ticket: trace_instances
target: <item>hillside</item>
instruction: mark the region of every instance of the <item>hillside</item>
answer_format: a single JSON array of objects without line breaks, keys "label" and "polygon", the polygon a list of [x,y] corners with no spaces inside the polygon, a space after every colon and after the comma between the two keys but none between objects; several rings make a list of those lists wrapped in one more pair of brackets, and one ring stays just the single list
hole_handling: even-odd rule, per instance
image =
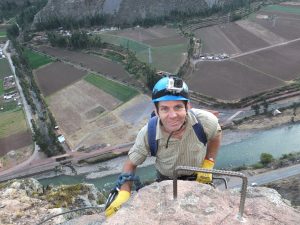
[{"label": "hillside", "polygon": [[149,1],[145,0],[117,0],[113,1],[109,0],[77,0],[71,1],[49,0],[47,5],[35,16],[34,23],[53,21],[65,19],[82,20],[80,19],[95,17],[108,16],[109,22],[116,25],[121,24],[127,24],[139,20],[147,18],[155,18],[168,16],[172,13],[178,12],[185,13],[191,13],[202,12],[214,6],[225,4],[230,4],[235,0],[230,0],[226,1],[222,0],[188,0],[184,1],[178,0],[166,0],[162,1],[158,0]]}]

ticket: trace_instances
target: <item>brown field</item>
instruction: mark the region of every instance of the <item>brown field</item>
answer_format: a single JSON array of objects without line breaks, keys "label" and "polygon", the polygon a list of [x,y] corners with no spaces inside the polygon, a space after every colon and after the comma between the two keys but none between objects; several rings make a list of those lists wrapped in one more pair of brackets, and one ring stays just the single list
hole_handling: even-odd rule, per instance
[{"label": "brown field", "polygon": [[16,150],[18,149],[29,145],[32,144],[32,135],[30,131],[26,131],[11,135],[5,138],[1,138],[0,141],[0,156],[2,156],[12,150]]},{"label": "brown field", "polygon": [[72,134],[97,118],[102,112],[106,111],[110,111],[117,107],[121,102],[115,98],[82,79],[74,84],[65,88],[64,89],[49,97],[49,103],[51,110],[55,116],[56,119],[61,128],[67,136]]},{"label": "brown field", "polygon": [[289,81],[300,77],[300,58],[299,54],[300,50],[300,39],[299,41],[285,45],[276,47],[258,52],[248,55],[235,58],[237,61],[254,68],[262,72],[286,81]]},{"label": "brown field", "polygon": [[290,14],[285,13],[281,12],[273,12],[275,13],[261,11],[260,14],[267,15],[270,17],[275,15],[276,16],[276,20],[275,21],[270,19],[259,19],[255,18],[251,19],[251,20],[260,25],[264,27],[268,30],[286,39],[290,40],[295,39],[300,37],[300,15]]},{"label": "brown field", "polygon": [[228,23],[221,26],[221,28],[222,32],[243,52],[244,52],[268,46],[268,43],[249,32],[241,27],[235,23]]},{"label": "brown field", "polygon": [[130,82],[133,80],[132,79],[121,65],[115,62],[105,59],[101,57],[80,52],[65,50],[57,48],[54,48],[46,46],[40,46],[39,50],[55,57],[61,58],[74,63],[88,68],[101,74],[109,76],[113,78],[117,78],[119,80],[125,80]]},{"label": "brown field", "polygon": [[35,71],[37,81],[40,88],[44,96],[48,96],[62,89],[85,76],[87,72],[76,68],[70,65],[59,62],[55,62],[53,63]]},{"label": "brown field", "polygon": [[[83,146],[87,147],[96,144],[108,144],[115,145],[129,142],[134,140],[138,131],[141,127],[141,122],[145,122],[145,118],[149,118],[152,107],[150,110],[149,98],[143,95],[139,95],[124,104],[118,100],[109,95],[85,81],[81,80],[70,86],[50,96],[48,100],[48,104],[56,119],[61,131],[65,136],[68,144],[70,145],[71,149],[77,149]],[[137,110],[136,105],[143,107]]]},{"label": "brown field", "polygon": [[229,55],[230,55],[242,52],[241,51],[232,41],[228,39],[221,29],[221,27],[219,26],[210,26],[212,27],[208,27],[200,29],[195,31],[195,37],[201,39],[203,44],[202,49],[202,53],[225,53]]},{"label": "brown field", "polygon": [[233,61],[227,60],[228,61],[216,62],[202,62],[197,64],[196,68],[191,75],[186,78],[186,80],[191,90],[199,92],[205,95],[224,100],[237,100],[241,98],[256,94],[263,91],[281,86],[285,83],[278,80],[244,66],[238,63]]}]

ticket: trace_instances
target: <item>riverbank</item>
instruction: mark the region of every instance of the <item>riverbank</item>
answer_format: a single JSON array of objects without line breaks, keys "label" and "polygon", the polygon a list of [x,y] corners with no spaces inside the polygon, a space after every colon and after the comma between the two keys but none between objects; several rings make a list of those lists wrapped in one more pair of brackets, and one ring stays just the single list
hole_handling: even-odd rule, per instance
[{"label": "riverbank", "polygon": [[296,123],[300,123],[300,108],[295,109],[297,110],[291,109],[287,109],[281,112],[281,113],[274,116],[269,114],[270,115],[261,114],[263,115],[257,115],[252,117],[248,119],[243,120],[242,122],[232,126],[231,129],[236,130],[254,130],[269,129],[287,124],[292,125]]}]

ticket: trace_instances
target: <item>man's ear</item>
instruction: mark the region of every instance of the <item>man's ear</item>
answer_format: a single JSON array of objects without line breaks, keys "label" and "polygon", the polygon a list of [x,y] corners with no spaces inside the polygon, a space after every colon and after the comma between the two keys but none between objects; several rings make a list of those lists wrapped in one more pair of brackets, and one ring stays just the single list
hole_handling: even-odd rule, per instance
[{"label": "man's ear", "polygon": [[186,106],[187,110],[191,109],[192,107],[190,101],[189,103],[188,101]]}]

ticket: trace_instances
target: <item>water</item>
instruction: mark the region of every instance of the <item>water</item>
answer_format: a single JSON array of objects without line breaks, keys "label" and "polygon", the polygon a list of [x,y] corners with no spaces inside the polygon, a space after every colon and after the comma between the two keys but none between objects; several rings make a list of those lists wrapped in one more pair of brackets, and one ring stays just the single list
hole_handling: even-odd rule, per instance
[{"label": "water", "polygon": [[[223,142],[218,155],[215,168],[217,169],[235,167],[245,165],[250,165],[256,163],[260,160],[260,153],[270,153],[276,158],[288,153],[300,151],[300,124],[292,126],[284,126],[272,129],[253,132],[229,131],[224,132]],[[85,175],[73,176],[68,176],[65,175],[56,177],[39,180],[42,184],[46,185],[51,183],[55,185],[68,184],[73,184],[81,182],[92,183],[100,190],[110,190],[115,184],[118,175],[112,175],[100,178],[91,179],[87,179]],[[140,177],[142,181],[150,180],[155,178],[155,170],[153,165],[141,168],[138,168],[137,173]]]}]

